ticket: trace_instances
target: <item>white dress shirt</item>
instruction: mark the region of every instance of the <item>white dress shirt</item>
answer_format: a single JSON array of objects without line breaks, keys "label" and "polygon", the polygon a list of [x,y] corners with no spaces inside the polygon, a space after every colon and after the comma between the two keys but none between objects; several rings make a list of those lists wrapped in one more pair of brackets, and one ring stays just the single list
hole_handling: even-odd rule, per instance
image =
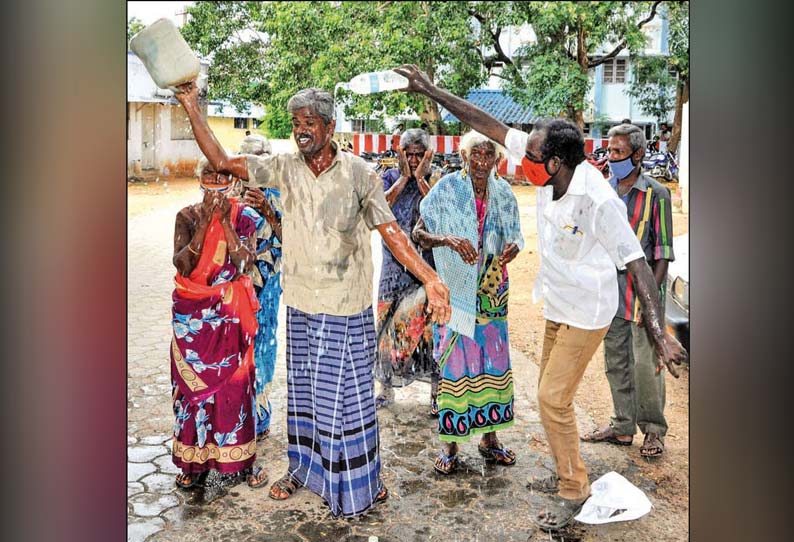
[{"label": "white dress shirt", "polygon": [[[540,269],[533,288],[533,302],[544,299],[544,318],[583,329],[600,329],[610,324],[618,308],[618,294],[617,269],[625,269],[625,263],[644,257],[641,246],[628,221],[626,207],[609,184],[595,167],[583,160],[576,168],[566,193],[559,200],[553,201],[553,186],[539,187],[536,192],[537,200],[538,242],[540,257]],[[505,146],[516,162],[524,157],[529,133],[510,128],[506,135]]]},{"label": "white dress shirt", "polygon": [[544,299],[544,316],[549,320],[583,329],[600,329],[609,325],[616,313],[618,302],[617,268],[623,270],[628,262],[645,257],[641,247],[627,220],[626,207],[596,168],[584,161],[577,166],[567,191],[559,200],[553,201],[553,187],[545,186],[537,189],[538,242],[541,261],[540,271],[534,285],[533,302]]}]

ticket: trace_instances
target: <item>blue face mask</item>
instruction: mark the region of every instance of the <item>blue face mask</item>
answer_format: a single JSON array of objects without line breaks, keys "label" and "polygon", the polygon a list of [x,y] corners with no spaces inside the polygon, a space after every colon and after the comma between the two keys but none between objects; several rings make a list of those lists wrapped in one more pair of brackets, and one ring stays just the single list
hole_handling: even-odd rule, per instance
[{"label": "blue face mask", "polygon": [[612,174],[619,180],[625,178],[633,172],[635,168],[635,164],[633,164],[631,156],[619,161],[609,161],[609,167]]}]

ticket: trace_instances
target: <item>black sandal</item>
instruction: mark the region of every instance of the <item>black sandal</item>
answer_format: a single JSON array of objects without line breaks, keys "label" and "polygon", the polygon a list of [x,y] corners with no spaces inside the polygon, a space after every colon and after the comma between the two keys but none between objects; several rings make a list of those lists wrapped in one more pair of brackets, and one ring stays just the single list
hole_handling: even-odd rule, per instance
[{"label": "black sandal", "polygon": [[559,498],[555,504],[540,511],[533,520],[536,525],[546,532],[558,531],[569,525],[576,515],[580,512],[583,505],[587,499],[577,500],[571,500]]},{"label": "black sandal", "polygon": [[481,443],[477,445],[479,453],[488,461],[495,462],[506,466],[510,466],[515,464],[517,460],[516,454],[511,450],[505,447],[500,443],[493,447],[485,446]]},{"label": "black sandal", "polygon": [[452,474],[456,469],[458,465],[458,459],[457,454],[448,455],[442,450],[434,463],[434,467],[435,471],[441,474],[446,475]]},{"label": "black sandal", "polygon": [[[197,483],[199,478],[199,474],[192,474],[182,473],[176,476],[175,483],[179,488],[184,489],[188,489],[194,487]],[[187,482],[183,481],[187,479]]]},{"label": "black sandal", "polygon": [[[298,489],[299,483],[291,474],[287,474],[272,485],[270,490],[269,497],[275,500],[286,500]],[[287,494],[285,497],[279,497],[274,495],[274,489],[278,489],[282,492]]]},{"label": "black sandal", "polygon": [[633,442],[633,437],[627,441],[618,440],[618,436],[623,436],[617,434],[611,426],[608,426],[603,428],[594,430],[580,437],[580,441],[594,443],[605,442],[611,444],[622,446],[631,446]]},{"label": "black sandal", "polygon": [[641,456],[646,458],[657,457],[664,453],[664,444],[660,437],[657,433],[646,433],[643,444],[640,449]]},{"label": "black sandal", "polygon": [[376,496],[375,500],[373,501],[376,503],[381,503],[386,501],[389,497],[389,493],[388,489],[384,486],[383,487]]},{"label": "black sandal", "polygon": [[436,396],[432,396],[431,399],[430,412],[430,416],[433,417],[437,417],[439,413],[439,409],[438,405],[437,398]]}]

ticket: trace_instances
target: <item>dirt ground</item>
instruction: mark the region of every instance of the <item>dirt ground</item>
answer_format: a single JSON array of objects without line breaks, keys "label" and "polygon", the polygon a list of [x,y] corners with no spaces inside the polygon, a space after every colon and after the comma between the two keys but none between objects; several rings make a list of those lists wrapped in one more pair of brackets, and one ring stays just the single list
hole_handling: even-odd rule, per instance
[{"label": "dirt ground", "polygon": [[[677,380],[668,375],[666,414],[670,429],[667,436],[665,458],[652,462],[640,458],[637,440],[641,440],[641,434],[635,437],[635,445],[627,449],[627,453],[642,469],[642,474],[655,482],[659,497],[669,501],[679,513],[665,519],[674,532],[684,533],[688,530],[689,455],[689,371],[686,365]],[[541,353],[544,322],[540,305],[532,304],[532,286],[538,270],[537,241],[535,206],[535,187],[514,186],[518,201],[526,247],[510,265],[511,285],[510,314],[509,319],[511,343],[537,365]],[[200,196],[195,179],[163,177],[155,181],[128,183],[128,218],[151,211],[171,201],[184,201],[186,192],[195,191],[197,202]],[[599,424],[608,423],[612,408],[611,399],[603,365],[603,351],[601,347],[589,365],[576,398],[577,403]],[[680,235],[688,232],[688,215],[674,213],[674,235]]]}]

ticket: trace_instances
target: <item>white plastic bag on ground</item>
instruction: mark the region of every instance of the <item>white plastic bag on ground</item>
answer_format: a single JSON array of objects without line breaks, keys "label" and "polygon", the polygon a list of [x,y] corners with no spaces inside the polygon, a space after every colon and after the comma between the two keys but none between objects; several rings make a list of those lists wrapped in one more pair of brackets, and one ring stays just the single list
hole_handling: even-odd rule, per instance
[{"label": "white plastic bag on ground", "polygon": [[591,496],[585,503],[575,520],[589,524],[601,524],[638,519],[649,512],[652,508],[652,504],[643,492],[618,473],[613,471],[604,475],[594,482],[591,487]]}]

